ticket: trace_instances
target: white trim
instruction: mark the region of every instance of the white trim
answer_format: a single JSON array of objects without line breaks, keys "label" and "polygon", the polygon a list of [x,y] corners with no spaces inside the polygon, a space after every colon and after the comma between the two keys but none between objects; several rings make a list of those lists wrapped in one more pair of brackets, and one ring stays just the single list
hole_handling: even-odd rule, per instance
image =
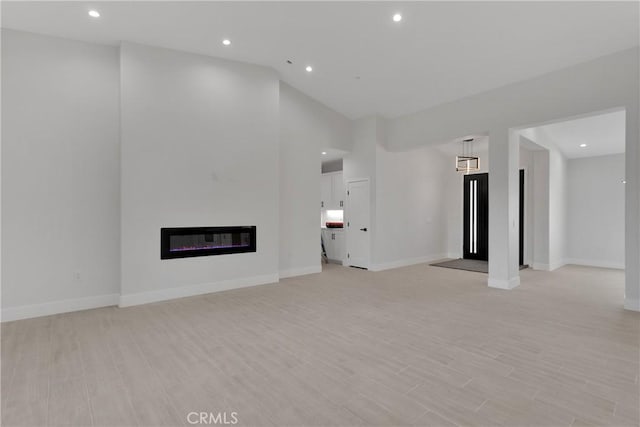
[{"label": "white trim", "polygon": [[404,267],[417,264],[428,263],[446,258],[447,258],[445,254],[438,254],[436,255],[432,255],[414,258],[405,259],[371,265],[369,269],[371,271],[381,271],[398,268]]},{"label": "white trim", "polygon": [[549,266],[549,270],[547,271],[553,271],[566,265],[566,263],[564,260],[559,262],[550,264]]},{"label": "white trim", "polygon": [[488,278],[488,286],[492,288],[507,290],[510,290],[520,285],[520,277],[516,276],[508,280]]},{"label": "white trim", "polygon": [[566,264],[570,264],[584,266],[597,267],[602,268],[621,269],[625,269],[624,263],[607,261],[592,260],[574,259],[565,259]]},{"label": "white trim", "polygon": [[459,259],[463,258],[463,254],[461,252],[459,253],[450,253],[446,254],[445,258],[455,259]]},{"label": "white trim", "polygon": [[564,266],[569,263],[565,260],[555,263],[548,264],[535,262],[535,260],[531,265],[533,270],[549,271],[553,271]]},{"label": "white trim", "polygon": [[634,311],[640,312],[640,299],[633,299],[625,297],[624,304],[624,309]]},{"label": "white trim", "polygon": [[2,309],[1,318],[2,322],[32,318],[64,313],[117,305],[118,303],[118,294],[103,295],[63,300],[38,304],[10,307]]},{"label": "white trim", "polygon": [[225,280],[217,282],[192,285],[164,289],[144,292],[131,294],[120,295],[119,303],[119,307],[125,307],[192,296],[246,287],[275,283],[279,282],[279,277],[277,273],[236,279]]},{"label": "white trim", "polygon": [[315,265],[311,266],[290,269],[280,270],[279,275],[280,279],[306,275],[310,274],[314,274],[322,272],[322,268],[321,265]]}]

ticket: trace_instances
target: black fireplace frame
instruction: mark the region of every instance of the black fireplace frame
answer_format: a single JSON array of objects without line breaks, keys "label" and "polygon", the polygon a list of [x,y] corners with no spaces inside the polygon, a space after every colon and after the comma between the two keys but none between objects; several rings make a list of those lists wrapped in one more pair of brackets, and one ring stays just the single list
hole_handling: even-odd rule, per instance
[{"label": "black fireplace frame", "polygon": [[[229,254],[253,252],[256,252],[256,226],[219,226],[217,227],[185,227],[161,228],[161,259],[170,259]],[[244,246],[221,248],[200,249],[176,251],[170,251],[170,236],[175,235],[204,234],[235,233],[240,232],[250,232],[250,246]]]}]

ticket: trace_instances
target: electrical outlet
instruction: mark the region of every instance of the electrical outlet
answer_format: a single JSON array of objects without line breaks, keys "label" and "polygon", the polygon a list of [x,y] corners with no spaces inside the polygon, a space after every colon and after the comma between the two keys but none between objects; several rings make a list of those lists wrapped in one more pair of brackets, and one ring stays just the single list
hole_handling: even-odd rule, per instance
[{"label": "electrical outlet", "polygon": [[74,271],[73,276],[74,280],[76,281],[80,281],[81,279],[81,273],[78,271]]}]

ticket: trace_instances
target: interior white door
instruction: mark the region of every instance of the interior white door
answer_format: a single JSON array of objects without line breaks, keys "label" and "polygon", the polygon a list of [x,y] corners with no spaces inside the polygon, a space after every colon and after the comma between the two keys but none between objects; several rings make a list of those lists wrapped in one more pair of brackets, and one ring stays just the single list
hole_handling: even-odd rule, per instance
[{"label": "interior white door", "polygon": [[351,266],[363,268],[369,268],[370,248],[370,225],[369,180],[362,180],[360,181],[352,181],[347,183],[347,208],[346,212],[347,216],[347,263]]}]

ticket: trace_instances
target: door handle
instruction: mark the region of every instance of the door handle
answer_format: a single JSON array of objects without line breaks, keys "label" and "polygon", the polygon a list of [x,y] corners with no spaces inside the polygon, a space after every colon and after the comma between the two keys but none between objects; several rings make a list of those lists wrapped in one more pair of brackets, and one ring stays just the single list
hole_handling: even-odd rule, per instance
[{"label": "door handle", "polygon": [[366,232],[367,230],[366,226],[365,228],[361,228],[360,231],[362,231]]}]

